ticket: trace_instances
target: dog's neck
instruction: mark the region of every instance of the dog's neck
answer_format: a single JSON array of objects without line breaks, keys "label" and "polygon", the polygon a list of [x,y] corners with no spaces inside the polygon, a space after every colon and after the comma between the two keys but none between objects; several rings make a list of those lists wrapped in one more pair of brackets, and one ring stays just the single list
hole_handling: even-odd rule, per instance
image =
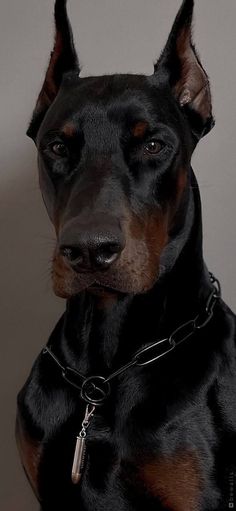
[{"label": "dog's neck", "polygon": [[202,247],[202,234],[201,205],[198,187],[195,178],[192,172],[187,201],[185,205],[184,221],[163,256],[161,277],[150,291],[142,295],[121,295],[117,297],[102,298],[85,292],[68,301],[65,317],[64,340],[64,347],[70,360],[73,355],[73,366],[77,360],[84,372],[92,374],[105,374],[111,369],[124,363],[142,346],[168,335],[183,322],[196,316],[199,311],[201,301],[206,300],[209,293],[210,285],[209,277],[203,260]]}]

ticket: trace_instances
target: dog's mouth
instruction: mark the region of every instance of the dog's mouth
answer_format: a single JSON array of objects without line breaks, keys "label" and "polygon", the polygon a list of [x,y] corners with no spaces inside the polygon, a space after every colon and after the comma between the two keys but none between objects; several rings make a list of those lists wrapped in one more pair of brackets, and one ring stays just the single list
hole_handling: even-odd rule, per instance
[{"label": "dog's mouth", "polygon": [[115,288],[105,285],[98,283],[96,281],[91,285],[86,288],[86,290],[87,292],[97,296],[100,297],[107,297],[108,295],[112,296],[113,295],[121,294],[123,293],[119,290]]},{"label": "dog's mouth", "polygon": [[129,293],[141,293],[145,292],[152,287],[154,281],[158,275],[158,268],[156,268],[155,274],[147,271],[144,265],[135,263],[131,266],[127,267],[125,266],[116,268],[111,271],[96,273],[77,273],[63,263],[62,258],[56,258],[53,265],[52,278],[54,291],[57,296],[68,299],[77,294],[84,291],[102,298],[109,297],[115,297]]}]

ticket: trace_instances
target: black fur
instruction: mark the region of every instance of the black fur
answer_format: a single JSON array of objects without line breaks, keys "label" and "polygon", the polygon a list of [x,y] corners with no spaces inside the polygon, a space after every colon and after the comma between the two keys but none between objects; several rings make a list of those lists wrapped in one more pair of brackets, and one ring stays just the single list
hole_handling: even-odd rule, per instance
[{"label": "black fur", "polygon": [[[28,133],[36,142],[39,152],[40,182],[45,203],[56,230],[57,242],[54,259],[54,288],[57,294],[68,298],[66,310],[48,341],[63,364],[74,367],[85,375],[99,374],[105,376],[129,360],[137,349],[158,339],[167,336],[182,323],[194,317],[203,307],[212,288],[202,253],[202,226],[199,190],[190,162],[196,143],[213,125],[210,91],[206,76],[192,43],[191,31],[193,0],[183,3],[165,48],[152,76],[126,75],[79,78],[79,66],[63,0],[56,2],[56,43]],[[81,485],[73,486],[70,476],[76,436],[80,430],[85,408],[78,392],[63,380],[59,369],[50,357],[41,352],[18,398],[18,438],[23,464],[40,502],[42,511],[162,511],[222,511],[229,507],[229,474],[236,470],[235,341],[235,317],[221,299],[216,306],[213,318],[206,327],[160,361],[143,368],[132,368],[112,382],[110,398],[96,412],[88,431],[88,454]],[[104,239],[107,246],[119,242],[119,258],[106,269],[94,267],[93,254],[104,257]],[[157,153],[151,155],[146,145],[155,139],[159,144]],[[63,155],[54,154],[55,145],[60,144]],[[77,249],[76,265],[72,257]]]}]

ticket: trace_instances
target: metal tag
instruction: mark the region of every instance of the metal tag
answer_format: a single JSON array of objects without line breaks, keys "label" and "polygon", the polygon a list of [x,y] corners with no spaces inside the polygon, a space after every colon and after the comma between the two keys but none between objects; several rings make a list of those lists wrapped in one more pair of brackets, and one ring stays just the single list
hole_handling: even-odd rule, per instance
[{"label": "metal tag", "polygon": [[77,437],[75,449],[72,469],[72,473],[71,475],[73,484],[77,484],[80,482],[82,474],[85,461],[86,449],[86,443],[87,429],[93,416],[93,414],[95,407],[88,404],[86,408],[85,416],[82,423],[82,429]]}]

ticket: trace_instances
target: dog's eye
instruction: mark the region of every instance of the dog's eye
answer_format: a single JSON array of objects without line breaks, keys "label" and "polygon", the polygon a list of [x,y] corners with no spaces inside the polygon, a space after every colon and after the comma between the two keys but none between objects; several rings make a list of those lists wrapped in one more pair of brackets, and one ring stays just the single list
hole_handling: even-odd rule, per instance
[{"label": "dog's eye", "polygon": [[157,140],[152,140],[150,141],[144,145],[144,154],[153,155],[154,155],[158,154],[161,150],[163,146],[162,143]]},{"label": "dog's eye", "polygon": [[67,155],[67,148],[65,144],[61,143],[54,143],[51,145],[51,149],[52,151],[55,155],[63,157]]}]

